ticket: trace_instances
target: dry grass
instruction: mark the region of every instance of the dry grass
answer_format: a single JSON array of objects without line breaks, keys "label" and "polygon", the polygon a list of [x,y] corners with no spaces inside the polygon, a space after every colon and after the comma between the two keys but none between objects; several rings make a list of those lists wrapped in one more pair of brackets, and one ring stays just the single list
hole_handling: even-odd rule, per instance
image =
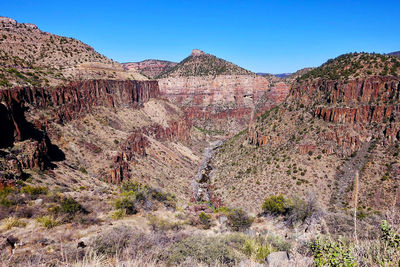
[{"label": "dry grass", "polygon": [[13,228],[14,227],[26,227],[27,223],[21,219],[19,218],[13,217],[9,217],[3,220],[3,227],[5,230],[9,230]]}]

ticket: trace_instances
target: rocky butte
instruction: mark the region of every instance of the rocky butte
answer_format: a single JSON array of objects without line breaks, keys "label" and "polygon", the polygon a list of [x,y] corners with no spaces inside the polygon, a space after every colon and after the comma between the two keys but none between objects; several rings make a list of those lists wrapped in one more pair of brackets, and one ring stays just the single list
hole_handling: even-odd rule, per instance
[{"label": "rocky butte", "polygon": [[[252,114],[257,110],[257,104],[261,109],[270,107],[280,103],[284,100],[288,92],[288,87],[283,83],[271,87],[267,79],[244,69],[238,66],[197,49],[194,49],[191,55],[170,70],[160,75],[158,79],[161,93],[166,96],[169,100],[184,108],[187,116],[197,121],[199,127],[230,133],[234,133],[246,126],[252,118]],[[266,106],[258,103],[264,98],[271,102]]]}]

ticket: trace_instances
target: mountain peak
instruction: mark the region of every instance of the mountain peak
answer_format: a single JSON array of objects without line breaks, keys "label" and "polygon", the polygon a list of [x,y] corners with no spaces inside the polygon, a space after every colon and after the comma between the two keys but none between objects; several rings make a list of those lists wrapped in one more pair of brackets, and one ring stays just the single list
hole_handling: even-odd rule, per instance
[{"label": "mountain peak", "polygon": [[202,51],[198,49],[193,49],[191,55],[192,56],[198,56],[205,55],[205,52]]}]

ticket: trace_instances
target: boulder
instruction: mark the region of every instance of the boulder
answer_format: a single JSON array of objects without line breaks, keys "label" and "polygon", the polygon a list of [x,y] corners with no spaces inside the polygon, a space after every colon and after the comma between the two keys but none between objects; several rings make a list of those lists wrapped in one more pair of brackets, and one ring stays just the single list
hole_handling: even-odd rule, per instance
[{"label": "boulder", "polygon": [[267,263],[269,267],[284,267],[289,266],[289,257],[287,252],[285,251],[280,251],[278,252],[273,252],[268,255],[267,259]]}]

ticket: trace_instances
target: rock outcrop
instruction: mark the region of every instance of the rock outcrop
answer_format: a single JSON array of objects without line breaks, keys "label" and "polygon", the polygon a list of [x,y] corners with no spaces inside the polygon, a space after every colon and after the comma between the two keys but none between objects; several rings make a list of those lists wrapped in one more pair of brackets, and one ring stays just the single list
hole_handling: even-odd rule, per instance
[{"label": "rock outcrop", "polygon": [[[156,98],[160,96],[158,85],[156,81],[126,81],[92,80],[72,83],[68,85],[54,88],[37,88],[25,87],[9,89],[0,91],[0,122],[3,128],[0,134],[0,147],[5,148],[14,147],[18,153],[4,152],[8,163],[2,162],[1,173],[12,173],[9,179],[20,177],[19,168],[43,170],[50,166],[51,152],[55,149],[46,133],[46,125],[51,121],[58,123],[64,123],[79,118],[92,111],[93,107],[104,106],[109,108],[124,107],[139,108],[151,98]],[[29,122],[25,117],[25,112],[27,108],[32,109],[45,110],[51,116],[41,121]],[[145,139],[139,139],[143,142],[138,146],[137,136],[133,136],[127,140],[127,145],[133,153],[144,153]],[[182,133],[179,125],[172,130],[165,130],[161,135],[172,135],[170,131],[176,131],[178,135]],[[93,144],[85,144],[91,148],[96,149]],[[122,161],[116,158],[116,162]]]},{"label": "rock outcrop", "polygon": [[114,164],[108,181],[114,183],[119,183],[130,178],[129,163],[136,163],[135,156],[144,157],[147,155],[146,151],[146,147],[150,145],[149,137],[159,141],[163,141],[170,140],[168,141],[178,140],[182,141],[188,139],[191,125],[190,120],[184,119],[179,121],[168,121],[168,127],[164,127],[158,124],[151,125],[134,131],[120,147],[122,151],[114,157],[113,162]]},{"label": "rock outcrop", "polygon": [[19,121],[23,115],[23,108],[24,104],[30,105],[36,108],[47,109],[54,111],[54,117],[57,122],[69,121],[77,118],[91,111],[93,107],[99,106],[103,106],[112,108],[120,106],[137,107],[152,98],[160,97],[157,81],[124,81],[102,80],[89,80],[87,81],[74,82],[64,86],[50,88],[22,87],[4,90],[0,90],[0,101],[10,113],[18,135],[21,135],[20,130],[21,125]]},{"label": "rock outcrop", "polygon": [[[269,87],[268,81],[264,78],[259,76],[245,75],[219,75],[221,76],[194,77],[196,76],[186,77],[175,77],[160,79],[159,81],[161,93],[173,102],[184,108],[188,117],[199,121],[199,125],[206,124],[205,128],[211,123],[218,126],[215,128],[220,128],[227,125],[227,120],[232,119],[238,124],[237,128],[241,128],[249,122],[257,102],[267,91]],[[228,129],[228,131],[234,131],[234,129]]]},{"label": "rock outcrop", "polygon": [[328,80],[319,79],[308,82],[295,83],[289,95],[294,99],[300,100],[303,104],[307,104],[311,103],[316,104],[326,104],[330,105],[334,104],[357,105],[364,103],[369,104],[374,103],[386,103],[399,100],[400,81],[398,77],[390,76],[374,76],[364,79],[359,79],[351,80],[346,82],[342,81]]},{"label": "rock outcrop", "polygon": [[[334,141],[341,149],[346,154],[350,154],[358,149],[363,142],[374,138],[383,137],[387,141],[391,142],[400,138],[400,106],[397,104],[400,99],[400,79],[392,76],[375,76],[364,79],[359,79],[347,81],[334,81],[318,79],[311,82],[294,83],[288,99],[290,103],[292,102],[309,109],[313,117],[324,120],[324,121],[330,123],[331,130],[318,135],[328,141]],[[265,145],[271,138],[263,135],[261,131],[255,127],[251,127],[249,133],[249,143],[257,145]],[[303,154],[308,153],[308,149],[299,146],[299,152]]]}]

